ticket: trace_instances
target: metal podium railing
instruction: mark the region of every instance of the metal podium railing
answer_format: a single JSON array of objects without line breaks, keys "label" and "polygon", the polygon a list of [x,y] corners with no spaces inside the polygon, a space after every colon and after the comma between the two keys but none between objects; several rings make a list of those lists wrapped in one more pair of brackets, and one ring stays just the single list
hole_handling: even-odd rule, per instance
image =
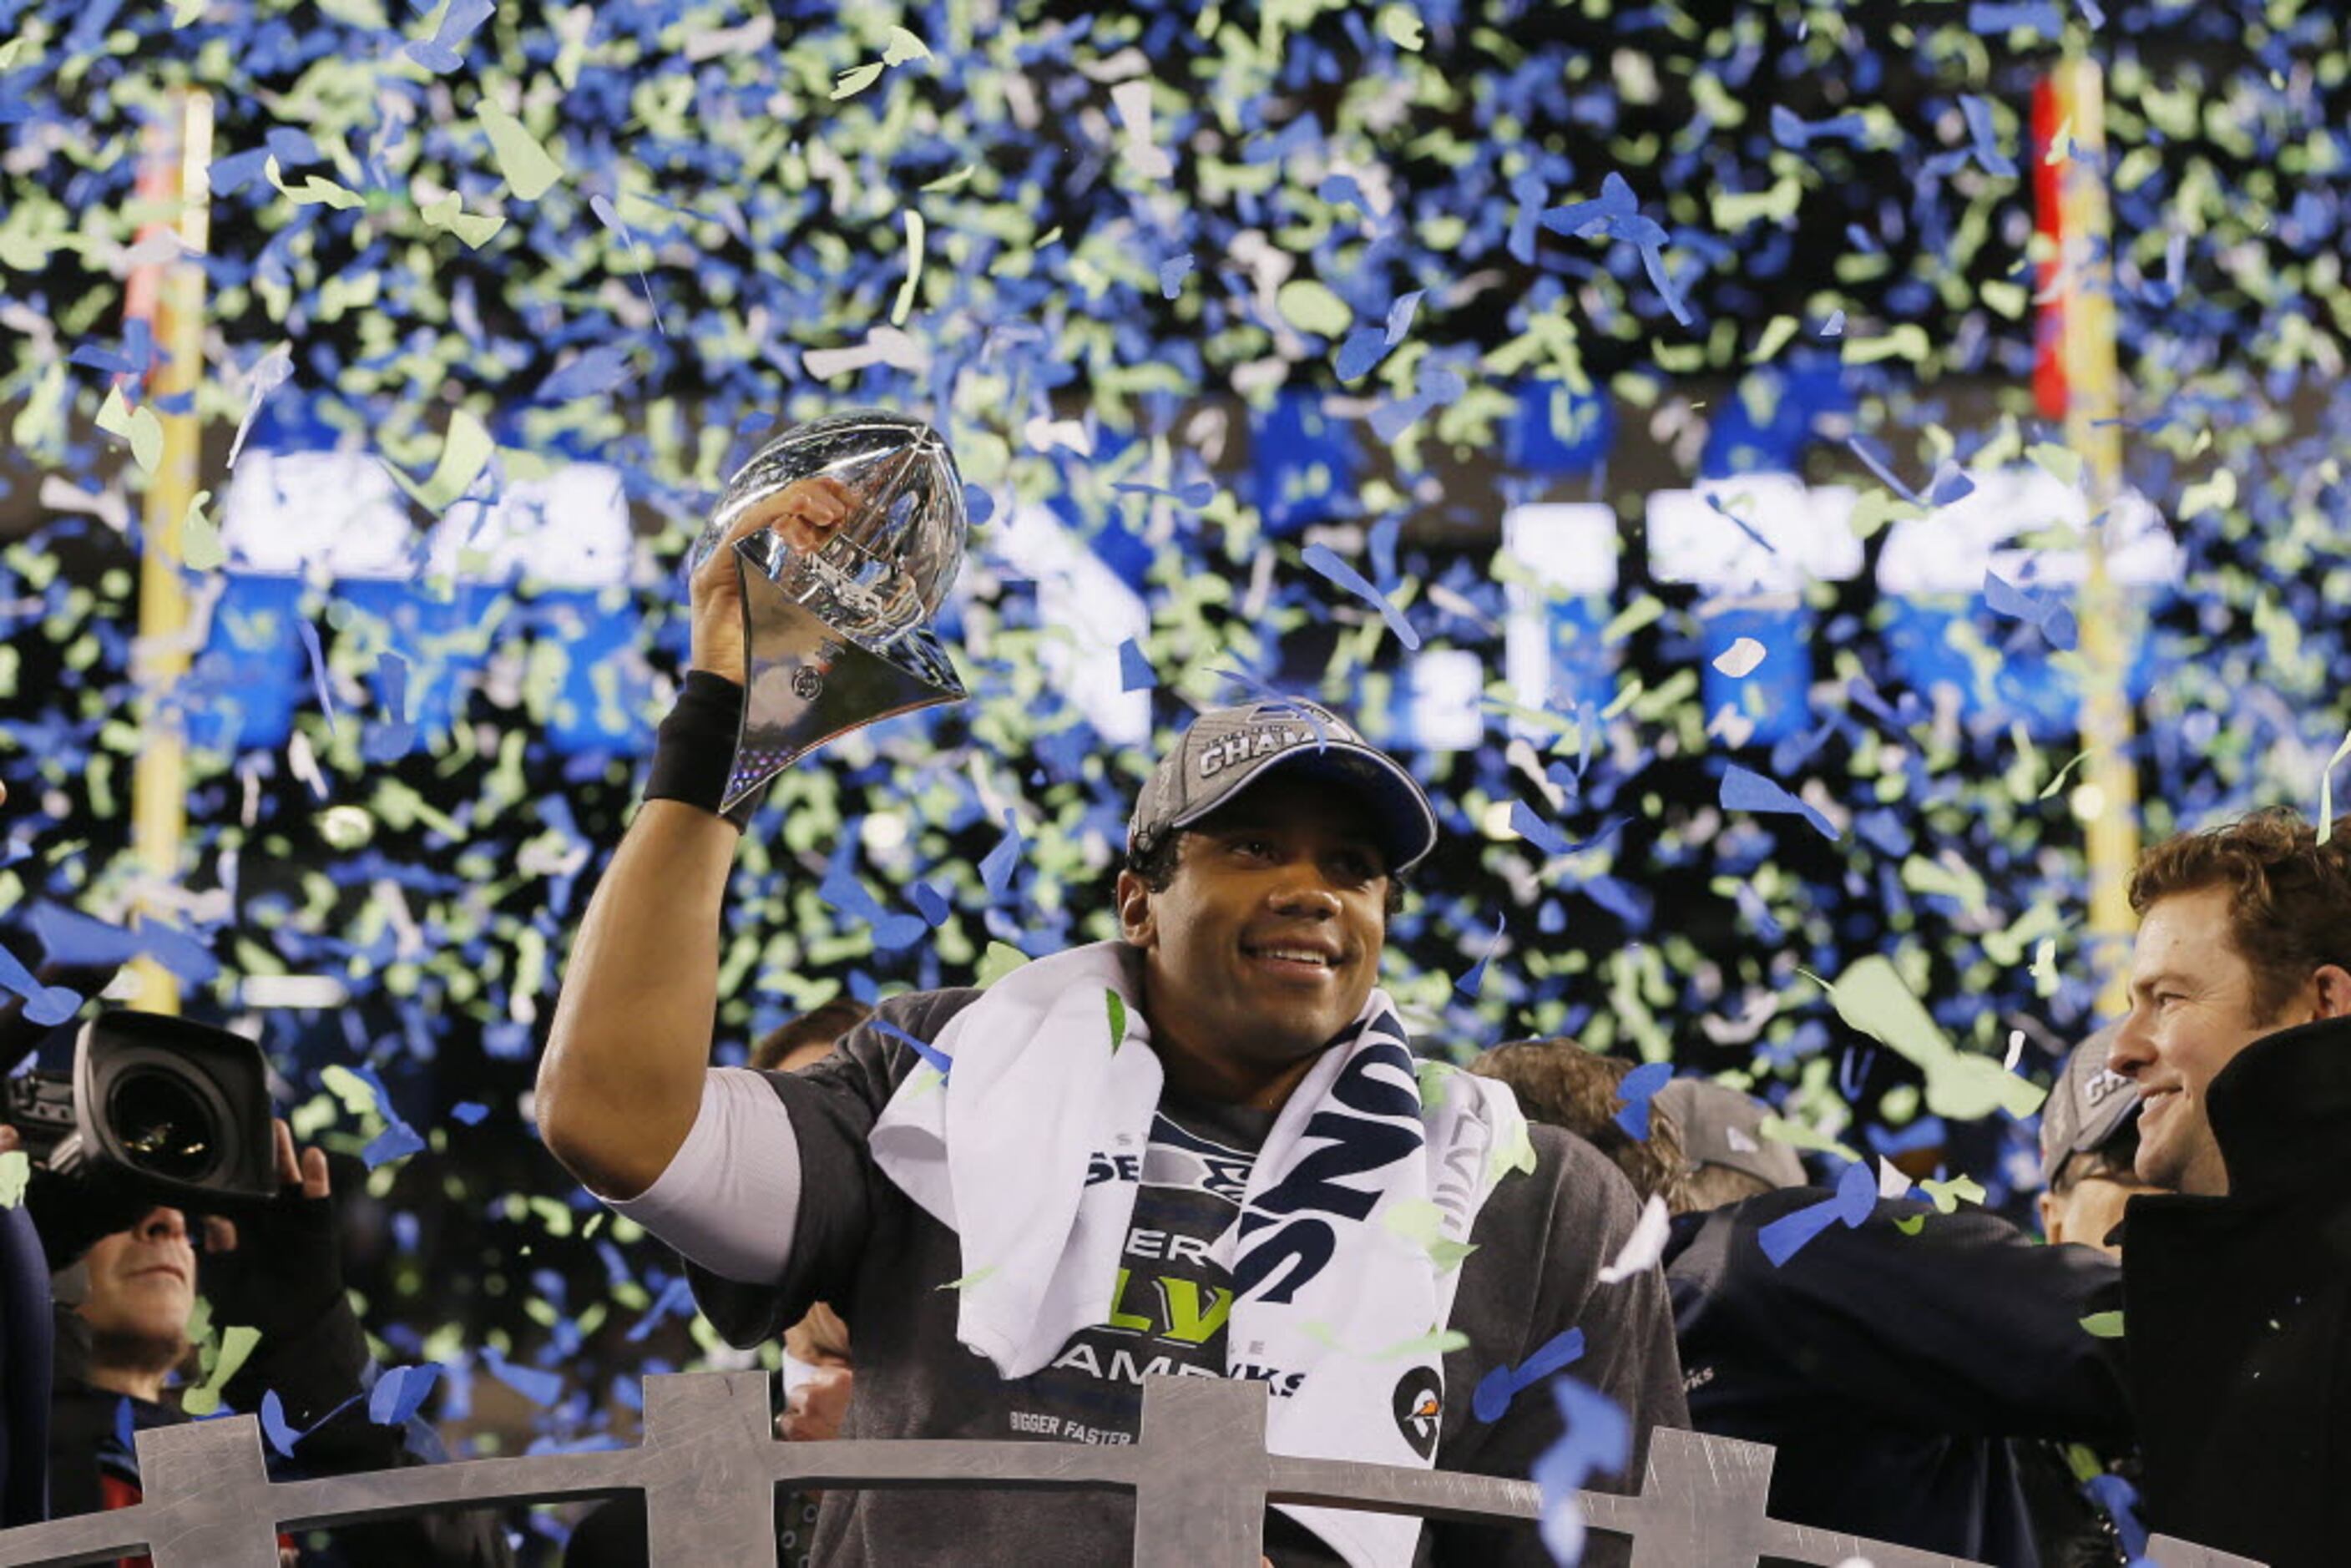
[{"label": "metal podium railing", "polygon": [[[1266,1391],[1252,1380],[1147,1378],[1138,1441],[1130,1446],[951,1440],[788,1442],[776,1438],[769,1379],[762,1373],[703,1373],[646,1377],[643,1443],[634,1448],[466,1461],[297,1481],[269,1480],[256,1420],[244,1415],[140,1432],[135,1438],[144,1500],[135,1506],[0,1531],[0,1568],[103,1562],[146,1552],[158,1568],[277,1568],[277,1533],[455,1508],[644,1493],[653,1568],[711,1564],[766,1568],[778,1561],[772,1501],[778,1483],[799,1488],[1124,1489],[1136,1494],[1136,1568],[1258,1568],[1265,1506],[1278,1501],[1462,1519],[1537,1519],[1541,1500],[1532,1482],[1268,1454],[1265,1448]],[[1981,1568],[1964,1560],[1771,1521],[1765,1511],[1773,1452],[1769,1447],[1663,1428],[1654,1433],[1638,1495],[1580,1494],[1590,1530],[1630,1538],[1632,1568],[1745,1568],[1761,1556],[1830,1568],[1860,1557],[1877,1568]],[[2158,1537],[2148,1552],[2164,1568],[2261,1568],[2247,1560]]]}]

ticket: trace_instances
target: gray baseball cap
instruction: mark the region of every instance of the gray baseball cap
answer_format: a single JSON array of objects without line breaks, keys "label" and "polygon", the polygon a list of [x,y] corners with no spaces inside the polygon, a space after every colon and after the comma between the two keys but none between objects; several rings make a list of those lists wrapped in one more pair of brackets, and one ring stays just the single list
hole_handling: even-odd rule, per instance
[{"label": "gray baseball cap", "polygon": [[1406,871],[1428,853],[1437,840],[1437,818],[1426,794],[1401,764],[1375,747],[1330,709],[1301,698],[1273,698],[1207,711],[1198,715],[1140,792],[1127,832],[1130,852],[1145,853],[1167,833],[1193,824],[1272,772],[1323,779],[1353,791],[1371,812],[1390,873]]},{"label": "gray baseball cap", "polygon": [[1738,1170],[1780,1188],[1805,1186],[1808,1179],[1800,1157],[1789,1145],[1762,1136],[1761,1124],[1772,1113],[1761,1101],[1721,1083],[1702,1078],[1683,1077],[1671,1080],[1659,1090],[1652,1103],[1673,1121],[1680,1134],[1687,1165],[1693,1172],[1713,1165]]},{"label": "gray baseball cap", "polygon": [[2108,1054],[2119,1023],[2102,1028],[2072,1051],[2042,1111],[2040,1132],[2043,1183],[2053,1182],[2065,1160],[2074,1155],[2100,1150],[2131,1123],[2140,1104],[2133,1082],[2107,1067]]}]

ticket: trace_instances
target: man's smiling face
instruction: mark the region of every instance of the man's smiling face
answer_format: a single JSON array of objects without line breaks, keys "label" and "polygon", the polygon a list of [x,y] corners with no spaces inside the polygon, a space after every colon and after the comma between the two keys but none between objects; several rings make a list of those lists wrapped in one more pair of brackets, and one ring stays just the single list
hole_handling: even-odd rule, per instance
[{"label": "man's smiling face", "polygon": [[2109,1066],[2133,1082],[2142,1102],[2136,1171],[2141,1181],[2187,1193],[2216,1195],[2227,1192],[2226,1169],[2208,1116],[2208,1091],[2217,1073],[2256,1040],[2318,1016],[2314,981],[2271,1016],[2262,1017],[2254,972],[2233,941],[2229,888],[2210,886],[2163,896],[2147,909],[2133,950],[2131,1009],[2110,1047]]},{"label": "man's smiling face", "polygon": [[1228,1065],[1241,1078],[1278,1073],[1311,1057],[1359,1015],[1374,984],[1384,940],[1389,875],[1370,816],[1350,794],[1323,781],[1291,780],[1278,774],[1255,784],[1243,796],[1182,831],[1174,876],[1165,889],[1153,892],[1134,872],[1121,873],[1117,893],[1123,936],[1144,954],[1144,998],[1155,1043],[1162,1051]]}]

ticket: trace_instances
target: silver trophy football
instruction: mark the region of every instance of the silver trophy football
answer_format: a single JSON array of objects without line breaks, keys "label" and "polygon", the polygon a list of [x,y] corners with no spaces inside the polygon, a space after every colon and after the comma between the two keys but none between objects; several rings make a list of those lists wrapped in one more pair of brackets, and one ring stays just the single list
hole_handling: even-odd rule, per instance
[{"label": "silver trophy football", "polygon": [[853,513],[815,549],[796,549],[771,528],[749,534],[734,544],[743,606],[747,694],[722,810],[731,808],[800,756],[840,735],[879,719],[962,698],[967,694],[930,623],[961,564],[968,528],[960,474],[944,438],[922,421],[880,410],[860,409],[818,418],[769,441],[732,477],[690,556],[689,572],[699,567],[745,514],[766,506],[794,481],[824,476],[842,483],[857,499]]}]

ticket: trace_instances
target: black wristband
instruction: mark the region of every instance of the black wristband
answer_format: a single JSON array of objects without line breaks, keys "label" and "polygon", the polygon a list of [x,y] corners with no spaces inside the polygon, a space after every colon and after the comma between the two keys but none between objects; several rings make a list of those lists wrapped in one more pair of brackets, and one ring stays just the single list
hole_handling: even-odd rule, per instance
[{"label": "black wristband", "polygon": [[741,722],[745,689],[737,683],[707,671],[695,670],[687,674],[674,707],[659,727],[645,794],[646,800],[672,799],[725,818],[742,831],[767,795],[764,785],[745,797],[731,811],[720,811]]}]

